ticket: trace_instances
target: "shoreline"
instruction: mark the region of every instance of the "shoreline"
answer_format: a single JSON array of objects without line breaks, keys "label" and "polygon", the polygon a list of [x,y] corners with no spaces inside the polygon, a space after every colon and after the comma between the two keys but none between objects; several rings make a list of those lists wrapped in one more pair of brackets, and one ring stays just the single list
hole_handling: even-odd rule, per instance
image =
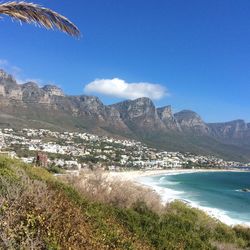
[{"label": "shoreline", "polygon": [[174,190],[174,189],[165,188],[161,188],[151,181],[142,178],[157,176],[162,175],[174,175],[204,172],[250,172],[245,170],[237,169],[178,169],[172,169],[170,170],[158,170],[138,171],[116,172],[108,172],[108,178],[114,179],[118,178],[122,181],[131,181],[135,184],[151,189],[156,192],[160,196],[163,203],[167,203],[171,202],[175,200],[179,200],[185,203],[189,206],[203,211],[211,217],[220,221],[230,226],[234,226],[239,225],[246,227],[250,227],[250,222],[241,221],[230,217],[222,210],[216,208],[208,207],[201,206],[197,203],[178,197],[179,196],[184,193],[184,192]]},{"label": "shoreline", "polygon": [[168,169],[166,170],[160,169],[158,170],[136,170],[120,172],[118,171],[111,171],[107,172],[107,175],[112,178],[118,177],[122,180],[127,180],[134,181],[140,177],[146,177],[162,175],[166,175],[185,174],[189,173],[208,172],[250,172],[245,170],[239,169]]}]

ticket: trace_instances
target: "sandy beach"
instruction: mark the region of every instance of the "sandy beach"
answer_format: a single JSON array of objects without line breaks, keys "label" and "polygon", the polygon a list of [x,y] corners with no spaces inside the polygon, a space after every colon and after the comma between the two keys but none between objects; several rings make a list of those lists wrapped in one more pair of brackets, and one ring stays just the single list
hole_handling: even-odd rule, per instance
[{"label": "sandy beach", "polygon": [[232,169],[228,170],[222,169],[171,169],[167,170],[159,170],[133,171],[116,172],[112,172],[112,171],[108,173],[108,177],[111,178],[117,178],[121,180],[128,181],[132,181],[138,183],[138,178],[141,177],[153,176],[162,175],[170,175],[186,173],[190,173],[207,172],[223,172],[221,171],[230,172],[238,172],[243,171],[245,170],[240,170]]}]

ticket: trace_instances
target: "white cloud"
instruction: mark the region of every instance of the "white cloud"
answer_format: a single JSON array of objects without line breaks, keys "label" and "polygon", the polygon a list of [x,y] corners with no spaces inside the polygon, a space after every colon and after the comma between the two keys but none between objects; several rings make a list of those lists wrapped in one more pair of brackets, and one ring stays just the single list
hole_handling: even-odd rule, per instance
[{"label": "white cloud", "polygon": [[158,100],[169,94],[166,88],[163,86],[159,84],[148,83],[146,82],[128,83],[121,79],[117,78],[112,78],[114,79],[97,79],[90,83],[85,86],[84,91],[85,93],[90,94],[94,94],[95,93],[118,98],[133,99],[139,98],[142,97],[146,97],[150,98],[154,100]]}]

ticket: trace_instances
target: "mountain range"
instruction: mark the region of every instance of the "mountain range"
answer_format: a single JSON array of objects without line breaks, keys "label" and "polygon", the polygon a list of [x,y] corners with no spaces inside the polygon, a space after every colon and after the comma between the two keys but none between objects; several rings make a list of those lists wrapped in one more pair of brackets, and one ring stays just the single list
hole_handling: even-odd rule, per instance
[{"label": "mountain range", "polygon": [[97,97],[84,95],[74,96],[65,95],[63,91],[56,86],[50,85],[46,85],[40,88],[35,82],[28,82],[24,84],[18,84],[14,77],[3,70],[0,70],[0,127],[23,127],[46,128],[58,130],[77,130],[112,136],[139,140],[144,142],[151,146],[166,150],[173,151],[190,152],[200,154],[209,154],[221,157],[225,159],[250,162],[250,123],[247,123],[243,120],[238,120],[222,123],[205,123],[199,115],[193,111],[189,110],[184,110],[177,113],[172,112],[171,106],[156,108],[153,102],[148,98],[141,98],[134,100],[128,100],[111,105],[104,105]]}]

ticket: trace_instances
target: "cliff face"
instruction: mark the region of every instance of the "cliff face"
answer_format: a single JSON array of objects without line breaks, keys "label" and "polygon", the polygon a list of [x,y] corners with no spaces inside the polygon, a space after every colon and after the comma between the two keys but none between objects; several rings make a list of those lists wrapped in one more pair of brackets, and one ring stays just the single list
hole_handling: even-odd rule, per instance
[{"label": "cliff face", "polygon": [[[12,76],[1,70],[0,73],[0,107],[1,111],[9,115],[30,117],[31,114],[33,119],[41,119],[41,113],[46,114],[46,117],[51,114],[51,118],[56,120],[58,116],[65,116],[78,118],[92,124],[93,128],[98,126],[123,130],[127,134],[129,130],[122,120],[118,111],[112,107],[106,106],[96,97],[88,96],[66,96],[61,89],[56,86],[50,85],[46,85],[41,88],[34,82],[28,82],[24,84],[17,84],[16,80]],[[62,121],[61,126],[63,126],[64,121]],[[15,113],[18,109],[19,114]]]},{"label": "cliff face", "polygon": [[41,89],[43,90],[50,96],[59,96],[63,97],[66,95],[62,92],[64,91],[56,86],[52,85],[46,85]]},{"label": "cliff face", "polygon": [[10,100],[21,100],[22,98],[22,94],[21,87],[17,84],[15,79],[13,77],[2,70],[0,70],[0,96],[3,97],[4,97]]},{"label": "cliff face", "polygon": [[210,128],[213,135],[214,136],[227,139],[234,139],[245,140],[250,139],[250,123],[247,123],[243,120],[234,120],[236,121],[232,121],[223,123],[211,123],[207,125],[210,127]]},{"label": "cliff face", "polygon": [[[136,139],[151,138],[150,142],[170,150],[177,150],[180,148],[183,150],[197,152],[201,149],[206,152],[208,146],[215,145],[222,148],[230,148],[230,155],[236,149],[241,155],[241,151],[250,156],[250,124],[240,120],[223,123],[206,124],[198,114],[190,110],[186,110],[173,114],[171,106],[156,108],[152,101],[148,98],[141,98],[134,100],[129,100],[107,106],[102,103],[97,97],[81,95],[81,96],[66,96],[61,89],[56,86],[50,85],[39,87],[35,82],[30,82],[23,84],[17,84],[16,80],[10,75],[0,69],[0,126],[13,126],[14,123],[20,126],[56,126],[57,128],[84,129],[88,131],[101,132],[103,134],[128,136]],[[209,139],[209,144],[203,143],[205,137]],[[237,149],[231,148],[232,145],[237,145]],[[184,138],[192,138],[185,142]],[[173,142],[175,147],[170,147]]]},{"label": "cliff face", "polygon": [[174,115],[172,112],[172,110],[171,106],[164,106],[166,107],[157,108],[157,112],[159,117],[163,122],[166,127],[167,128],[171,130],[182,131],[180,124],[179,124]]},{"label": "cliff face", "polygon": [[209,135],[210,131],[210,129],[209,128],[198,114],[192,111],[188,110],[184,110],[175,114],[174,115],[174,116],[180,127],[181,127],[183,131],[200,134],[201,135]]},{"label": "cliff face", "polygon": [[164,131],[166,128],[163,122],[159,117],[157,113],[157,111],[152,101],[148,98],[141,98],[134,100],[130,101],[126,101],[109,106],[117,110],[120,114],[120,116],[124,122],[129,128],[133,130],[134,129],[137,131],[146,131],[144,132],[153,131]]}]

